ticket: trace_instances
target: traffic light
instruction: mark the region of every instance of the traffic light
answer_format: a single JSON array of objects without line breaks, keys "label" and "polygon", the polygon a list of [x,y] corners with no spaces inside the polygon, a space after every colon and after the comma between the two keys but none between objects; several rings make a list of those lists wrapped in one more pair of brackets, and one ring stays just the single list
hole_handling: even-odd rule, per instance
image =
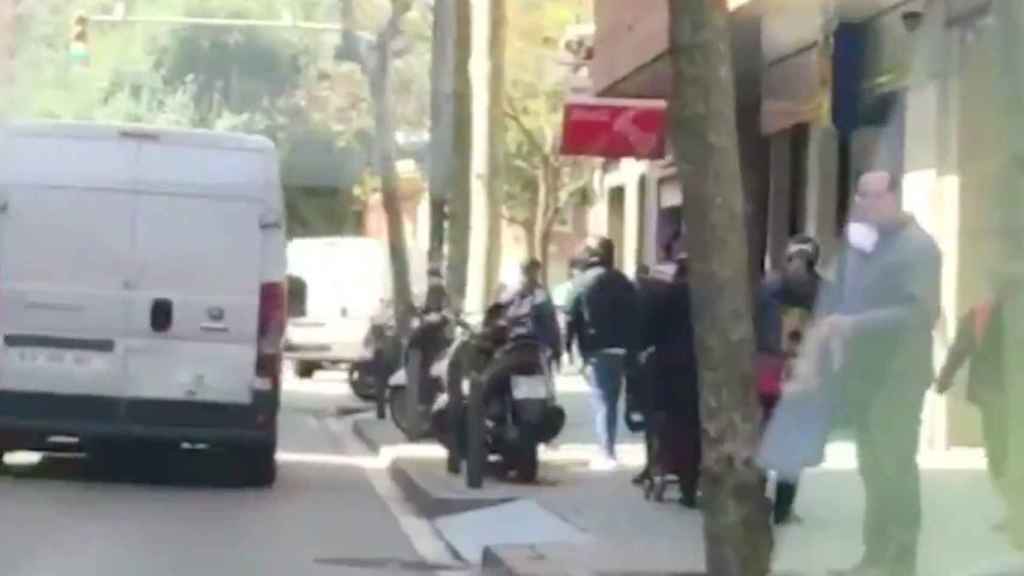
[{"label": "traffic light", "polygon": [[69,52],[69,56],[73,64],[81,66],[88,66],[89,62],[88,33],[89,20],[87,16],[80,13],[75,16],[72,22],[70,38]]}]

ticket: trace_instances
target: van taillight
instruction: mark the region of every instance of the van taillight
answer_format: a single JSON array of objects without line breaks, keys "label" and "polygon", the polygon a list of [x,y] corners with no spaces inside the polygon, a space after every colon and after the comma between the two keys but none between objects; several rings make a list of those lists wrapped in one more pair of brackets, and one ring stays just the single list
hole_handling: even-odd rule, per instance
[{"label": "van taillight", "polygon": [[266,283],[261,286],[260,295],[256,375],[263,387],[276,388],[280,385],[282,358],[282,344],[286,325],[287,313],[287,292],[285,283]]}]

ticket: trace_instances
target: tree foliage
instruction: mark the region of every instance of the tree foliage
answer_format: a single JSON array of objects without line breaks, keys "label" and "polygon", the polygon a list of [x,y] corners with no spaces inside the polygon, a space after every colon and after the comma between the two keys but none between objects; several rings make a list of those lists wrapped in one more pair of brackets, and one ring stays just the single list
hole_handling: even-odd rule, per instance
[{"label": "tree foliage", "polygon": [[542,0],[522,0],[509,3],[507,69],[505,113],[509,121],[506,133],[504,210],[506,220],[524,229],[532,255],[538,255],[546,267],[547,259],[546,249],[554,225],[575,205],[590,201],[589,185],[594,166],[592,161],[560,157],[558,133],[567,86],[569,69],[563,61],[559,43],[568,26],[590,20],[592,12],[591,2],[546,2]]},{"label": "tree foliage", "polygon": [[[320,137],[331,140],[347,167],[360,172],[363,166],[347,162],[348,157],[367,156],[373,145],[372,99],[357,67],[334,61],[334,49],[340,39],[337,33],[284,28],[237,28],[91,22],[89,28],[89,66],[74,65],[68,56],[70,24],[76,14],[111,14],[114,0],[22,0],[19,12],[13,97],[5,104],[15,116],[66,120],[141,123],[161,126],[203,128],[264,134],[276,141],[287,163],[294,141]],[[155,18],[185,17],[295,21],[338,22],[336,0],[132,0],[126,3],[128,16]],[[428,59],[427,41],[429,21],[415,12],[404,21],[409,54],[394,66],[396,124],[398,131],[419,131],[427,127]],[[292,232],[358,230],[358,223],[347,216],[359,214],[361,201],[344,182],[339,182],[331,199],[329,189],[287,188]],[[372,22],[386,17],[387,1],[357,1],[359,13]],[[345,181],[358,180],[357,176],[346,175]],[[360,154],[344,154],[354,148]]]}]

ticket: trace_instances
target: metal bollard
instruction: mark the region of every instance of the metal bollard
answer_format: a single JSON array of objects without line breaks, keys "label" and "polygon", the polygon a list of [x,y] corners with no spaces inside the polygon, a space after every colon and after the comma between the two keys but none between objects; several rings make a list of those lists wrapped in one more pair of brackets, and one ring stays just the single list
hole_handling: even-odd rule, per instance
[{"label": "metal bollard", "polygon": [[463,431],[462,422],[462,413],[464,400],[462,386],[464,369],[460,352],[459,357],[453,358],[448,368],[448,374],[446,379],[448,400],[446,412],[448,440],[447,469],[450,474],[457,475],[461,473],[461,464],[462,458],[460,436]]}]

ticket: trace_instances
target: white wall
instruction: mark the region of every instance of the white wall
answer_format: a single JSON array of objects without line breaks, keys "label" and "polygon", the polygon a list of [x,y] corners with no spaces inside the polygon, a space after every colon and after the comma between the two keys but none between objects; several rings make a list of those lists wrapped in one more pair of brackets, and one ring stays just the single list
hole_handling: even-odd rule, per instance
[{"label": "white wall", "polygon": [[628,275],[634,275],[639,265],[649,263],[647,247],[650,243],[650,232],[653,228],[653,221],[650,215],[650,198],[656,195],[651,185],[647,185],[645,197],[641,197],[641,180],[646,178],[650,166],[650,162],[627,159],[621,161],[611,170],[605,171],[597,180],[599,189],[596,196],[596,201],[587,212],[587,228],[589,233],[595,235],[608,235],[610,214],[609,199],[610,191],[620,187],[624,194],[624,221],[621,251],[624,259],[616,265]]}]

